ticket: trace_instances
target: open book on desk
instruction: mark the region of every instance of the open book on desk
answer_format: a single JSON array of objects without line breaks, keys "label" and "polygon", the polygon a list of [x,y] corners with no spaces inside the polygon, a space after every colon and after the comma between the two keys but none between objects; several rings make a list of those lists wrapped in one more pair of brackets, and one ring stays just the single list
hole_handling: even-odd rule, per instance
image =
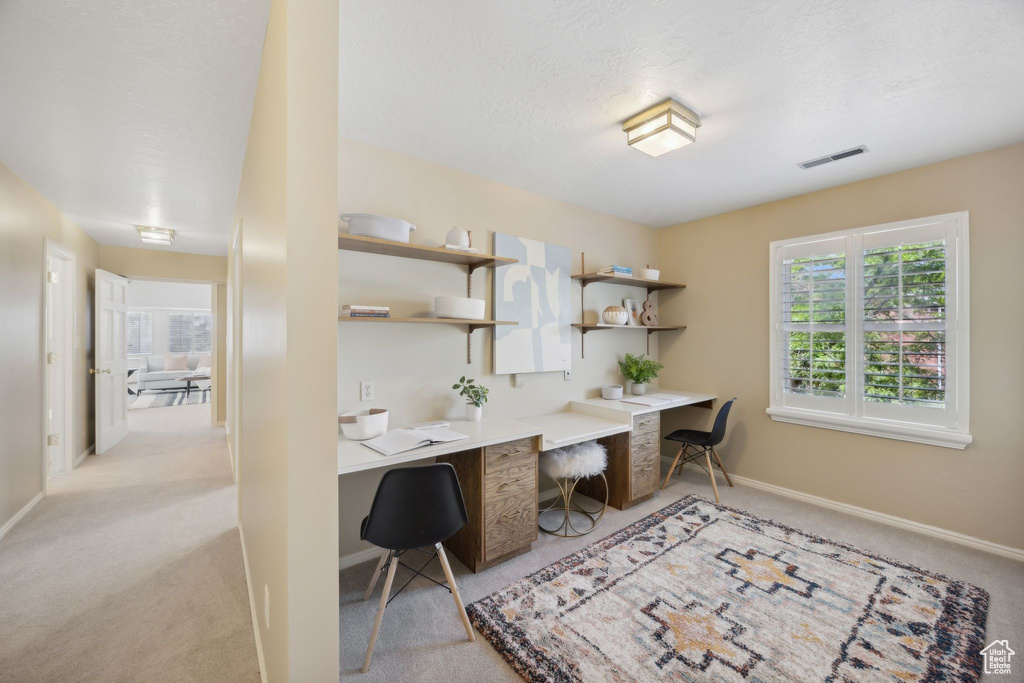
[{"label": "open book on desk", "polygon": [[381,436],[362,442],[362,444],[387,456],[395,455],[422,447],[432,445],[452,442],[468,438],[468,435],[446,428],[433,428],[429,429],[402,429],[390,431]]}]

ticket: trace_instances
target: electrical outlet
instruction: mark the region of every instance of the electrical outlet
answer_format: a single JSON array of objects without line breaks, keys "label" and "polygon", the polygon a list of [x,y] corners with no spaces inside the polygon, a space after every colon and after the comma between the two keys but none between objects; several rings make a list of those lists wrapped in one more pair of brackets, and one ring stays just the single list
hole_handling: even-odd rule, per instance
[{"label": "electrical outlet", "polygon": [[374,400],[374,383],[371,381],[360,381],[360,401],[370,401]]},{"label": "electrical outlet", "polygon": [[270,596],[269,589],[268,585],[264,585],[264,615],[265,627],[268,631],[270,627]]},{"label": "electrical outlet", "polygon": [[513,387],[521,387],[525,386],[526,380],[526,373],[516,373],[513,377]]},{"label": "electrical outlet", "polygon": [[570,370],[565,370],[564,373],[564,381],[571,381],[572,379],[572,371]]}]

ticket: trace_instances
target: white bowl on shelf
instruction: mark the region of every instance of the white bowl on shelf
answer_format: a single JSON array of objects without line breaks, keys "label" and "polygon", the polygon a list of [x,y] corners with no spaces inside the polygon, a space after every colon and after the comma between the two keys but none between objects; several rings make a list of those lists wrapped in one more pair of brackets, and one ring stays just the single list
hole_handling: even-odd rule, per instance
[{"label": "white bowl on shelf", "polygon": [[656,269],[643,268],[639,270],[639,276],[641,279],[657,281],[660,277],[660,270]]},{"label": "white bowl on shelf", "polygon": [[602,398],[606,400],[617,400],[622,398],[623,394],[623,387],[620,385],[605,385],[601,387]]},{"label": "white bowl on shelf", "polygon": [[349,234],[406,243],[410,242],[410,232],[416,229],[415,225],[401,219],[372,214],[348,213],[339,215],[339,222],[347,222]]},{"label": "white bowl on shelf", "polygon": [[443,296],[439,296],[434,298],[434,311],[436,316],[440,318],[454,318],[476,320],[483,320],[485,313],[485,300],[472,298]]},{"label": "white bowl on shelf", "polygon": [[387,431],[388,415],[388,409],[375,408],[367,410],[352,411],[339,415],[339,425],[345,437],[351,440],[361,441],[381,436]]}]

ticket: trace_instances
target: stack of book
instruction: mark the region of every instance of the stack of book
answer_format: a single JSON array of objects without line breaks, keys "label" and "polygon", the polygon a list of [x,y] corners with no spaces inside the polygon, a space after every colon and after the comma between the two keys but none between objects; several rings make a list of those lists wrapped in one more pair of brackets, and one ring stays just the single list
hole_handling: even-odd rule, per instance
[{"label": "stack of book", "polygon": [[633,273],[631,267],[628,267],[616,265],[605,267],[598,270],[598,274],[608,275],[612,275],[616,277],[633,277]]},{"label": "stack of book", "polygon": [[348,305],[342,306],[342,315],[347,317],[374,318],[386,318],[390,317],[390,310],[388,306]]}]

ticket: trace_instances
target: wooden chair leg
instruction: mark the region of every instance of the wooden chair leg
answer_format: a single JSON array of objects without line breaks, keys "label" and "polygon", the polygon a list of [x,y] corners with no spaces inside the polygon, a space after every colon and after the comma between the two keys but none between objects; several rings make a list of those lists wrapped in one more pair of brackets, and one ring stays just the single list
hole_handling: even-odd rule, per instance
[{"label": "wooden chair leg", "polygon": [[389,551],[384,551],[381,556],[371,577],[369,585],[364,595],[363,600],[364,601],[368,600],[379,578],[383,566],[389,554]]},{"label": "wooden chair leg", "polygon": [[397,568],[399,563],[397,557],[392,553],[388,553],[390,564],[379,605],[379,606],[362,669],[363,674],[368,671],[371,662],[376,640],[388,600]]},{"label": "wooden chair leg", "polygon": [[671,466],[666,476],[661,489],[663,489],[668,485],[669,480],[677,466],[685,448],[685,445],[680,447],[680,449]]},{"label": "wooden chair leg", "polygon": [[711,456],[709,450],[705,450],[704,454],[706,459],[707,468],[710,476],[711,482],[714,492],[716,502],[720,502],[719,495],[715,478],[712,467]]},{"label": "wooden chair leg", "polygon": [[457,609],[465,627],[468,637],[471,642],[475,642],[475,634],[473,628],[466,612],[446,555],[444,551],[441,543],[437,543],[435,547],[447,581],[452,593]]},{"label": "wooden chair leg", "polygon": [[734,486],[719,456],[712,446],[711,451],[715,460],[719,466],[725,477],[729,486],[732,487]]}]

